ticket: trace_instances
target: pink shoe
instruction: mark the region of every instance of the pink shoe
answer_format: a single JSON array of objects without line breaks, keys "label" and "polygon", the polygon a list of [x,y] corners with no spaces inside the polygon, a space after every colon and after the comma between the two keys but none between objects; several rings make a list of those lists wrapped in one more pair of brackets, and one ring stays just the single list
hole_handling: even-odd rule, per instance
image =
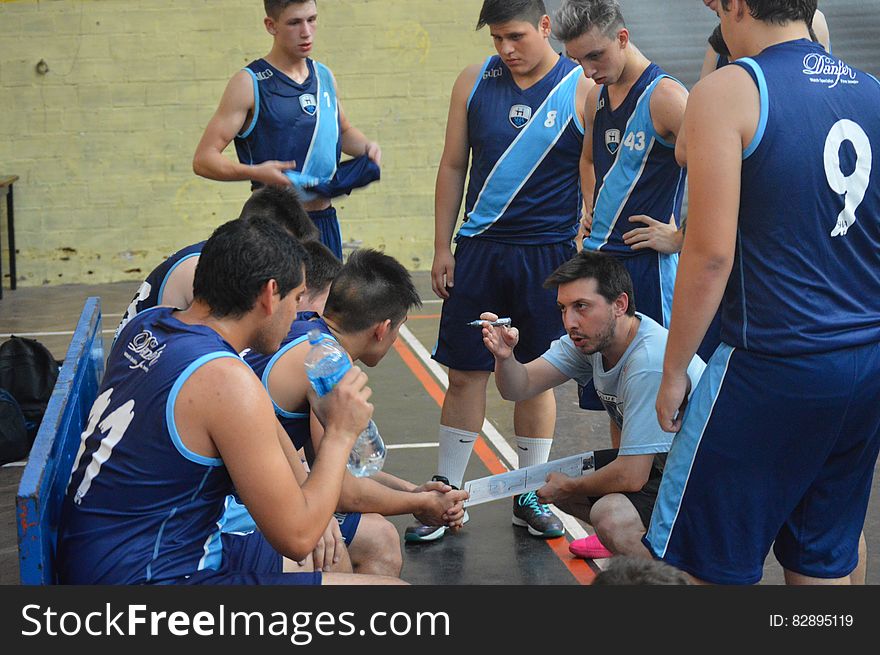
[{"label": "pink shoe", "polygon": [[599,539],[595,534],[588,537],[574,540],[569,543],[569,551],[577,557],[588,559],[602,559],[612,557],[613,553],[603,546]]}]

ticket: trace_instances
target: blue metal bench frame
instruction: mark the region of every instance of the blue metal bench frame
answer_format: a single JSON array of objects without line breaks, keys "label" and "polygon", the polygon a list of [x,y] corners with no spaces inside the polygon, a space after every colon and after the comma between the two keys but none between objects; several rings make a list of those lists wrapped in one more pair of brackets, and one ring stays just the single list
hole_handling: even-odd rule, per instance
[{"label": "blue metal bench frame", "polygon": [[22,476],[16,498],[20,575],[20,584],[35,585],[56,584],[55,556],[58,524],[65,492],[91,406],[94,402],[104,370],[104,361],[100,297],[90,297],[86,301]]}]

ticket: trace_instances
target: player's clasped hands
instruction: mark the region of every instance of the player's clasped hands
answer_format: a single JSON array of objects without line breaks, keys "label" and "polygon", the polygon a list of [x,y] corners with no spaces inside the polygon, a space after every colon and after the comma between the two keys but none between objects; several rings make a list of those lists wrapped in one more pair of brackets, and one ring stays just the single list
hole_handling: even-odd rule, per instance
[{"label": "player's clasped hands", "polygon": [[[510,326],[492,326],[484,323],[482,330],[483,342],[487,349],[498,359],[507,359],[513,354],[513,350],[518,342],[519,337],[519,333],[517,328]],[[498,320],[498,315],[490,312],[484,312],[480,314],[480,320],[490,322]]]},{"label": "player's clasped hands", "polygon": [[[322,537],[318,542],[314,550],[311,555],[311,563],[316,571],[329,571],[333,566],[339,562],[345,548],[344,539],[335,516],[332,516]],[[309,556],[298,562],[299,566],[303,567],[309,564]]]},{"label": "player's clasped hands", "polygon": [[465,491],[455,489],[451,486],[438,481],[430,481],[415,489],[415,493],[427,493],[431,495],[431,502],[425,511],[414,515],[417,520],[425,525],[445,525],[452,528],[460,527],[464,516],[463,502],[468,498],[469,494]]}]

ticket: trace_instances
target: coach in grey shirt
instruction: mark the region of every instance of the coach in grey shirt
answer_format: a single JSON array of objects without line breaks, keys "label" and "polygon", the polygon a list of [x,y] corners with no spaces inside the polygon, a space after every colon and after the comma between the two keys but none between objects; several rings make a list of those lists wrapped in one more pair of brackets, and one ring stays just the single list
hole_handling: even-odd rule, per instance
[{"label": "coach in grey shirt", "polygon": [[[573,379],[584,385],[591,381],[618,430],[612,430],[612,449],[595,452],[596,472],[576,479],[557,473],[549,475],[546,484],[536,492],[541,503],[551,503],[592,525],[603,545],[613,553],[650,557],[641,540],[648,526],[673,435],[660,429],[654,408],[661,378],[667,330],[648,317],[635,312],[631,276],[617,260],[604,254],[583,251],[557,269],[544,285],[557,288],[557,300],[567,334],[555,342],[542,357],[523,365],[512,356],[520,334],[515,327],[483,326],[483,342],[495,358],[496,387],[506,400],[523,400]],[[687,370],[692,389],[706,365],[695,355]],[[490,321],[498,317],[488,311],[479,318]]]}]

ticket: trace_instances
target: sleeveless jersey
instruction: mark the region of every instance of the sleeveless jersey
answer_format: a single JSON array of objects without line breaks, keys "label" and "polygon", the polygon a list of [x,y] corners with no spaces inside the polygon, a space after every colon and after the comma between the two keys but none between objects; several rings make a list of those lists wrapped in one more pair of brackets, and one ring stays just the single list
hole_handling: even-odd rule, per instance
[{"label": "sleeveless jersey", "polygon": [[[268,379],[272,369],[278,359],[292,348],[308,340],[308,332],[312,329],[317,328],[325,335],[331,339],[335,340],[323,319],[316,312],[302,312],[297,314],[296,320],[292,323],[290,331],[283,341],[279,349],[274,355],[268,356],[250,351],[245,356],[245,362],[249,364],[260,379],[268,393],[269,389]],[[273,406],[280,422],[297,449],[302,448],[310,439],[310,410],[307,402],[296,412],[289,412],[281,408],[273,399]]]},{"label": "sleeveless jersey", "polygon": [[471,164],[465,204],[465,218],[457,237],[477,237],[515,244],[535,244],[556,243],[573,239],[577,232],[581,204],[579,166],[584,129],[576,110],[576,91],[582,73],[578,65],[564,57],[536,84],[525,90],[519,89],[509,70],[497,55],[486,60],[468,99],[468,132],[471,151]]},{"label": "sleeveless jersey", "polygon": [[240,163],[251,165],[270,160],[296,161],[296,170],[287,172],[305,202],[317,196],[307,188],[332,180],[341,155],[338,103],[331,73],[327,67],[310,59],[305,60],[310,74],[301,85],[263,59],[252,61],[245,69],[252,79],[254,92],[254,111],[251,123],[233,140]]},{"label": "sleeveless jersey", "polygon": [[139,288],[116,330],[114,340],[128,322],[136,315],[146,309],[162,304],[162,296],[164,292],[165,285],[173,272],[183,261],[199,256],[206,242],[206,240],[183,248],[166,259],[149,274]]},{"label": "sleeveless jersey", "polygon": [[594,212],[591,235],[584,240],[584,248],[609,252],[619,257],[634,256],[639,253],[623,242],[622,235],[637,226],[628,221],[630,216],[642,214],[667,223],[672,215],[679,224],[686,172],[676,163],[673,143],[666,142],[656,131],[650,113],[651,96],[660,80],[669,77],[653,62],[646,68],[617,109],[612,110],[607,87],[603,86],[600,92],[592,132],[592,150],[596,181],[594,196]]},{"label": "sleeveless jersey", "polygon": [[871,76],[826,53],[821,46],[804,39],[771,46],[755,57],[740,59],[732,63],[748,71],[760,92],[760,116],[757,132],[743,154],[741,195],[735,261],[722,304],[722,340],[730,345],[765,354],[781,355],[825,352],[880,341],[880,155],[880,113],[880,83]]},{"label": "sleeveless jersey", "polygon": [[223,561],[218,521],[233,484],[221,459],[197,455],[186,448],[174,422],[174,405],[182,385],[201,365],[218,358],[239,358],[232,347],[210,328],[185,324],[172,316],[173,308],[157,307],[137,315],[121,332],[108,358],[106,373],[84,429],[64,502],[58,549],[60,579],[67,584],[134,584],[171,582],[205,569],[217,569]]}]

